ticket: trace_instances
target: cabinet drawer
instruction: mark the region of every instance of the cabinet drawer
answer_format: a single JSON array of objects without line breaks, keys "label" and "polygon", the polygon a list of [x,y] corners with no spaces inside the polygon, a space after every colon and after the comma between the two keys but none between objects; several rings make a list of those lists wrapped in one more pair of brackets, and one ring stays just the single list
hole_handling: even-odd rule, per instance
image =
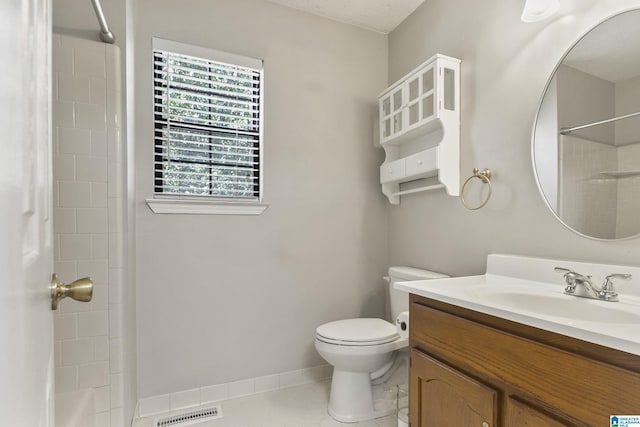
[{"label": "cabinet drawer", "polygon": [[406,164],[406,177],[428,177],[437,175],[436,149],[432,148],[412,155],[405,158]]},{"label": "cabinet drawer", "polygon": [[380,170],[380,182],[383,183],[394,182],[400,180],[406,176],[405,167],[405,159],[401,159],[385,164],[381,165]]}]

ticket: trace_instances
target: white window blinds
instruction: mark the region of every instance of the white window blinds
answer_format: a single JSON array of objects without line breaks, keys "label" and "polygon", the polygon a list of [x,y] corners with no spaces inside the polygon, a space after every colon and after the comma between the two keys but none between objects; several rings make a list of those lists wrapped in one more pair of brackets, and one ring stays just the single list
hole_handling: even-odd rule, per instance
[{"label": "white window blinds", "polygon": [[154,119],[155,143],[154,162],[155,168],[154,189],[155,195],[180,195],[238,199],[259,201],[261,197],[262,105],[262,68],[261,61],[187,45],[154,39]]}]

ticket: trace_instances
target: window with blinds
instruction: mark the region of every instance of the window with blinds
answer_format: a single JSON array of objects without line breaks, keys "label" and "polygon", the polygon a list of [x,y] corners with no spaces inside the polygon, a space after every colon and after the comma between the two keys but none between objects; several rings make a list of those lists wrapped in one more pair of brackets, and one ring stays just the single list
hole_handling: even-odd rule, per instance
[{"label": "window with blinds", "polygon": [[155,147],[154,158],[155,171],[154,186],[155,195],[205,196],[211,198],[261,201],[262,99],[262,62],[258,60],[154,38],[153,48],[154,114]]}]

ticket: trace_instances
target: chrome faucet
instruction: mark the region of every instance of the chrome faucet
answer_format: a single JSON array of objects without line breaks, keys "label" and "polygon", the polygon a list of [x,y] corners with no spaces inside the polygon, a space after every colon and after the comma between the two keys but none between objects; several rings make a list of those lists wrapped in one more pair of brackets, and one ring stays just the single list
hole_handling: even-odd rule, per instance
[{"label": "chrome faucet", "polygon": [[618,295],[614,289],[613,278],[628,280],[632,278],[632,274],[613,274],[606,276],[605,280],[601,288],[598,287],[592,283],[591,276],[585,276],[569,269],[559,267],[555,267],[554,272],[562,273],[566,283],[565,292],[566,294],[613,302],[618,300]]},{"label": "chrome faucet", "polygon": [[593,298],[597,298],[597,291],[591,281],[591,276],[585,276],[581,274],[565,268],[559,267],[555,267],[553,271],[560,273],[564,273],[563,276],[566,282],[565,293],[575,295],[578,286],[582,286],[586,289],[589,296]]}]

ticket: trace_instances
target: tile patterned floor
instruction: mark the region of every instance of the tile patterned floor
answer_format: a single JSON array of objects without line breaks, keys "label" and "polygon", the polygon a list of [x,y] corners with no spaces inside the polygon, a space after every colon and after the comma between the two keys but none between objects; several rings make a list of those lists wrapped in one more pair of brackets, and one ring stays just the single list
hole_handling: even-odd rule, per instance
[{"label": "tile patterned floor", "polygon": [[[327,414],[327,405],[330,385],[330,381],[318,382],[229,400],[221,402],[224,418],[194,425],[194,427],[329,427],[333,426],[382,427],[397,427],[397,419],[394,415],[365,422],[345,424],[334,420]],[[153,427],[154,416],[133,421],[133,427]]]}]

